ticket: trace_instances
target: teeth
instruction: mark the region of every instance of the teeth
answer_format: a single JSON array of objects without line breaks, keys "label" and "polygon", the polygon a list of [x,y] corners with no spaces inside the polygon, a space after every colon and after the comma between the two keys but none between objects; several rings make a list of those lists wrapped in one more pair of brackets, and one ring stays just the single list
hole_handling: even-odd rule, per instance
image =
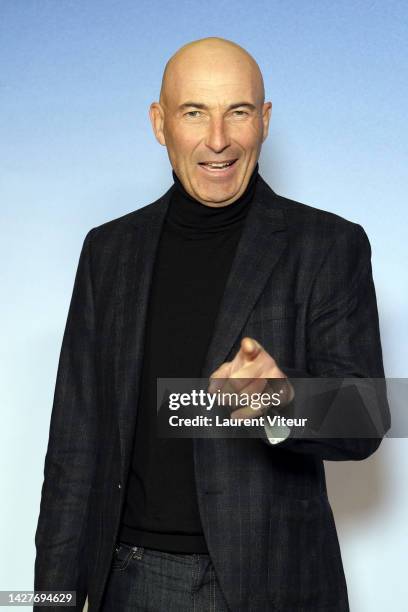
[{"label": "teeth", "polygon": [[228,162],[226,163],[207,163],[203,164],[205,165],[216,168],[223,168],[228,166],[232,164],[234,162]]}]

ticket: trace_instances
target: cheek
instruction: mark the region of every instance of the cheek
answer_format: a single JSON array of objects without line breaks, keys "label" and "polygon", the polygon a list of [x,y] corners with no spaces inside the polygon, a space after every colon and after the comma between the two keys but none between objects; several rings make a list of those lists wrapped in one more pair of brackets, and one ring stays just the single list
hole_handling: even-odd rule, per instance
[{"label": "cheek", "polygon": [[202,138],[200,131],[197,126],[194,130],[192,126],[189,130],[177,129],[173,130],[171,134],[171,143],[177,154],[186,155],[190,154],[200,142]]},{"label": "cheek", "polygon": [[245,126],[234,126],[233,135],[234,133],[234,138],[240,145],[240,146],[246,150],[258,148],[262,142],[263,134],[263,124],[258,120],[245,124]]}]

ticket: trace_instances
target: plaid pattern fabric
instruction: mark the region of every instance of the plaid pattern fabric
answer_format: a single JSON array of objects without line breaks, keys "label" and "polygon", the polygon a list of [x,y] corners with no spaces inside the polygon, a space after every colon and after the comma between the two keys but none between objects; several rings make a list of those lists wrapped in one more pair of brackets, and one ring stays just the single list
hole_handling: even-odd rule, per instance
[{"label": "plaid pattern fabric", "polygon": [[[77,610],[81,610],[87,594],[90,612],[99,611],[116,542],[135,428],[143,353],[143,337],[155,251],[173,187],[154,203],[90,230],[86,237],[81,252],[61,349],[50,427],[39,518],[36,534],[35,590],[77,590]],[[285,372],[318,376],[383,377],[383,367],[375,292],[372,277],[369,241],[362,227],[336,215],[280,197],[258,176],[255,194],[229,276],[202,374],[205,378],[224,361],[233,357],[244,334],[253,336],[268,350]],[[363,440],[285,441],[272,447],[257,439],[195,439],[194,446],[196,485],[202,522],[215,572],[228,605],[233,612],[276,610],[284,612],[348,612],[347,590],[333,515],[327,497],[323,459],[363,459],[376,450],[380,438]],[[390,426],[387,407],[381,415],[385,427]]]}]

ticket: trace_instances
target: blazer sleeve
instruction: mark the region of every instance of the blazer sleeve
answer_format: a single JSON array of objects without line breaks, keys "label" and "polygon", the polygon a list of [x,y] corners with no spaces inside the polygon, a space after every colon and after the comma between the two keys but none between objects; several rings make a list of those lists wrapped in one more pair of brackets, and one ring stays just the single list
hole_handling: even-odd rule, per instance
[{"label": "blazer sleeve", "polygon": [[[34,576],[34,590],[67,590],[76,591],[76,610],[82,610],[87,594],[87,563],[85,543],[87,533],[87,513],[96,457],[96,428],[97,388],[95,361],[95,309],[91,270],[91,241],[94,230],[92,228],[85,237],[79,260],[60,353],[50,424],[48,445],[45,460],[39,517],[35,536],[36,554]],[[34,610],[45,608],[34,605]]]},{"label": "blazer sleeve", "polygon": [[[298,401],[298,413],[302,413],[302,399],[296,389],[296,378],[321,377],[354,379],[361,398],[360,403],[354,399],[353,409],[357,410],[355,419],[364,418],[363,414],[369,412],[373,422],[381,425],[376,428],[379,435],[355,438],[319,438],[305,430],[300,437],[295,437],[295,431],[284,431],[281,442],[271,444],[266,433],[262,438],[264,442],[276,448],[285,448],[294,452],[312,454],[328,460],[359,460],[370,456],[379,446],[383,436],[391,426],[390,413],[385,390],[384,374],[376,297],[371,265],[371,246],[364,230],[359,224],[349,223],[336,235],[312,283],[306,333],[308,370],[304,371],[281,367],[295,387],[294,405]],[[335,410],[340,412],[351,399],[350,391],[340,391],[336,396]],[[325,407],[328,412],[334,406],[328,399]],[[373,379],[371,384],[367,379]]]}]

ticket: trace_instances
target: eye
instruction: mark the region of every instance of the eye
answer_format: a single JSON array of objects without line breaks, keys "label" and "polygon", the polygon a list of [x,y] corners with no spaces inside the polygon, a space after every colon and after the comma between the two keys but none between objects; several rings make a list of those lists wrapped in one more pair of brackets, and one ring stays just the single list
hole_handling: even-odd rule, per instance
[{"label": "eye", "polygon": [[237,114],[238,112],[238,116],[242,116],[247,115],[249,114],[245,111],[243,110],[235,110],[234,113]]},{"label": "eye", "polygon": [[200,111],[196,110],[192,111],[190,111],[186,113],[185,114],[185,115],[193,117],[194,116],[198,116],[193,114],[196,113],[200,113]]}]

